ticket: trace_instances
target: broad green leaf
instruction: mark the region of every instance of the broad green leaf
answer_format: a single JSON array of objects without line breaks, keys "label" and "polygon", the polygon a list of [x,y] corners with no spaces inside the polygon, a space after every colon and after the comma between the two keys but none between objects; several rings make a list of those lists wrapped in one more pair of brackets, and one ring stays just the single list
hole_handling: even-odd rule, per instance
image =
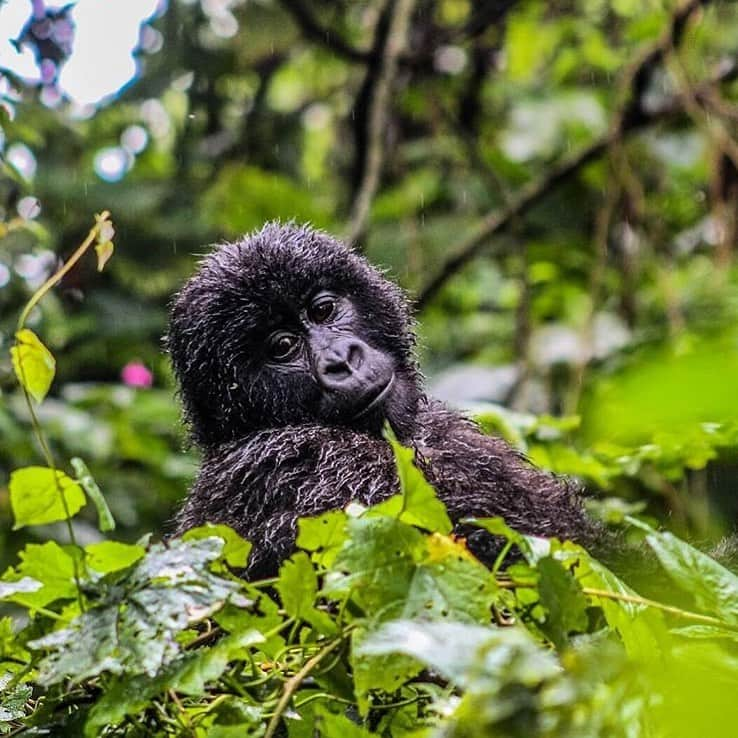
[{"label": "broad green leaf", "polygon": [[462,622],[488,623],[490,610],[498,590],[495,580],[487,569],[460,543],[440,534],[433,534],[425,538],[426,549],[424,557],[418,563],[407,592],[402,614],[406,618],[423,617],[429,619],[446,619]]},{"label": "broad green leaf", "polygon": [[17,618],[10,616],[0,617],[0,661],[13,660],[18,664],[25,662],[30,661],[30,654],[24,647],[22,640],[19,636],[22,629],[22,625]]},{"label": "broad green leaf", "polygon": [[249,698],[242,698],[225,695],[219,699],[219,703],[216,708],[210,711],[213,718],[213,724],[208,726],[206,738],[259,738],[263,735],[267,722],[264,707],[252,703]]},{"label": "broad green leaf", "polygon": [[0,675],[0,735],[9,732],[12,730],[8,725],[3,726],[4,723],[20,720],[26,716],[26,704],[32,695],[32,687],[27,684],[17,684],[11,687],[7,687],[15,675],[10,672],[6,672]]},{"label": "broad green leaf", "polygon": [[[202,215],[206,221],[215,224],[225,233],[241,236],[245,232],[262,226],[265,221],[282,218],[292,218],[302,222],[310,222],[319,227],[328,225],[330,214],[319,202],[307,188],[300,187],[293,179],[278,173],[251,166],[231,164],[220,168],[215,179],[201,199]],[[250,193],[248,198],[242,197],[244,192]]]},{"label": "broad green leaf", "polygon": [[646,537],[646,541],[671,579],[683,590],[691,594],[699,606],[709,614],[722,619],[733,625],[738,625],[738,576],[707,555],[666,531],[660,532],[652,530]]},{"label": "broad green leaf", "polygon": [[316,734],[323,738],[376,738],[377,734],[368,730],[355,722],[344,715],[334,713],[329,711],[325,705],[319,705],[316,709],[316,718],[315,722]]},{"label": "broad green leaf", "polygon": [[537,569],[539,574],[538,589],[541,604],[546,611],[545,632],[557,647],[562,648],[568,641],[568,635],[585,631],[588,625],[588,619],[586,611],[588,604],[579,584],[557,559],[547,556],[538,561]]},{"label": "broad green leaf", "polygon": [[319,633],[332,635],[336,633],[337,629],[335,624],[327,614],[316,609],[315,604],[318,588],[318,582],[316,573],[306,553],[302,552],[297,552],[281,566],[278,581],[276,585],[283,606],[289,615],[310,622]]},{"label": "broad green leaf", "polygon": [[418,562],[423,558],[426,549],[424,537],[418,530],[394,518],[362,516],[348,521],[347,526],[349,538],[337,556],[333,569],[347,573],[344,577],[326,582],[324,592],[329,594],[334,591],[352,589],[356,600],[369,614],[382,610],[389,619],[392,612],[401,613]]},{"label": "broad green leaf", "polygon": [[400,652],[377,653],[364,649],[364,645],[374,632],[363,628],[357,628],[352,634],[351,640],[352,644],[350,660],[355,693],[358,703],[360,714],[366,715],[370,704],[370,695],[372,691],[379,690],[390,693],[395,692],[404,684],[421,672],[422,664],[410,655]]},{"label": "broad green leaf", "polygon": [[[125,676],[114,678],[109,682],[104,693],[90,712],[83,734],[88,738],[96,738],[104,726],[117,724],[127,716],[140,712],[150,704],[150,700],[168,689],[174,689],[185,694],[201,695],[207,683],[218,679],[230,660],[246,657],[245,648],[263,641],[263,635],[256,630],[250,629],[222,639],[212,647],[199,649],[195,652],[183,654],[166,666],[159,674],[152,678],[147,675]],[[253,716],[255,723],[260,717],[260,713],[255,708]],[[245,735],[242,725],[240,735]]]},{"label": "broad green leaf", "polygon": [[270,658],[274,658],[284,650],[285,641],[278,631],[285,619],[283,612],[272,596],[246,585],[245,594],[249,599],[249,607],[228,603],[219,611],[212,616],[220,627],[230,633],[243,632],[254,629],[264,633],[271,633],[270,637],[259,646],[259,650]]},{"label": "broad green leaf", "polygon": [[16,470],[11,474],[9,486],[11,505],[15,521],[14,530],[29,525],[39,525],[64,520],[75,515],[85,505],[85,497],[81,487],[63,472],[46,467],[31,466]]},{"label": "broad green leaf", "polygon": [[235,633],[223,638],[211,647],[198,649],[195,653],[187,654],[180,667],[170,682],[170,686],[183,693],[196,696],[203,693],[206,684],[220,677],[229,661],[239,658],[244,660],[247,656],[246,649],[250,646],[264,643],[265,636],[253,628],[246,631]]},{"label": "broad green leaf", "polygon": [[187,541],[208,538],[215,536],[223,540],[224,544],[222,556],[229,566],[237,569],[246,567],[252,544],[241,537],[229,526],[221,524],[204,523],[206,524],[188,530],[181,538]]},{"label": "broad green leaf", "polygon": [[98,514],[99,528],[102,532],[108,532],[115,529],[115,521],[111,512],[100,489],[83,460],[77,457],[73,457],[70,462],[75,472],[78,482],[82,487],[95,506]]},{"label": "broad green leaf", "polygon": [[414,462],[414,451],[401,445],[394,436],[390,428],[385,428],[385,437],[393,449],[400,486],[400,493],[375,506],[368,511],[367,515],[384,515],[395,517],[408,524],[420,527],[432,532],[449,533],[453,527],[445,507]]},{"label": "broad green leaf", "polygon": [[38,682],[48,685],[69,679],[79,681],[104,672],[134,675],[143,673],[153,678],[181,653],[181,645],[176,637],[178,633],[218,611],[227,601],[245,605],[246,601],[239,595],[240,586],[237,582],[219,577],[210,571],[209,566],[220,558],[223,546],[222,539],[211,537],[206,539],[190,541],[172,540],[166,548],[163,544],[155,544],[134,567],[122,574],[115,587],[109,588],[97,606],[85,612],[70,623],[69,627],[52,632],[28,643],[30,648],[49,651],[39,664]]},{"label": "broad green leaf", "polygon": [[172,664],[159,676],[152,678],[148,676],[122,677],[113,677],[107,682],[106,690],[90,711],[84,726],[84,738],[98,738],[105,726],[113,726],[120,722],[127,716],[143,711],[150,704],[150,700],[165,690],[172,674],[176,672],[177,664]]},{"label": "broad green leaf", "polygon": [[[336,559],[336,568],[346,572],[342,587],[352,587],[354,600],[362,606],[369,622],[378,623],[395,617],[433,619],[480,623],[489,622],[490,608],[497,591],[496,584],[489,571],[476,560],[462,544],[439,534],[424,537],[415,529],[393,518],[365,516],[349,522],[349,539]],[[373,690],[394,691],[419,671],[419,665],[408,657],[364,654],[355,648],[352,652],[351,663],[360,710],[364,714],[368,708],[369,693]],[[370,629],[358,629],[352,637],[356,648]]]},{"label": "broad green leaf", "polygon": [[427,168],[410,170],[399,184],[386,188],[377,196],[372,204],[371,216],[374,221],[387,221],[394,222],[410,214],[431,206],[442,190],[442,176],[437,168]]},{"label": "broad green leaf", "polygon": [[548,59],[560,37],[560,32],[557,25],[544,17],[545,4],[528,3],[523,5],[515,12],[510,14],[505,23],[506,30],[505,49],[509,57],[506,67],[506,71],[510,78],[517,82],[523,82],[531,78]]},{"label": "broad green leaf", "polygon": [[[471,687],[482,670],[505,679],[513,677],[512,666],[524,673],[534,664],[539,668],[539,678],[555,674],[559,668],[552,657],[544,650],[539,648],[529,633],[519,627],[497,628],[453,622],[431,622],[407,620],[398,620],[387,623],[364,640],[357,649],[359,655],[383,655],[398,653],[410,656],[437,671],[460,687]],[[531,664],[515,663],[516,652],[522,652],[530,656]]]},{"label": "broad green leaf", "polygon": [[657,658],[662,650],[660,644],[667,633],[661,612],[636,602],[618,599],[617,596],[637,597],[637,593],[620,580],[617,576],[578,545],[568,542],[561,544],[552,540],[553,556],[575,572],[577,580],[582,588],[612,593],[614,598],[584,593],[600,607],[610,627],[616,630],[622,639],[629,656],[636,660],[644,660]]},{"label": "broad green leaf", "polygon": [[298,533],[296,541],[297,547],[311,552],[313,560],[321,566],[330,567],[333,563],[339,551],[346,539],[346,527],[347,515],[342,511],[330,511],[316,517],[298,519]]},{"label": "broad green leaf", "polygon": [[127,568],[143,557],[146,552],[144,546],[113,541],[104,541],[86,545],[84,549],[86,556],[85,560],[88,566],[98,572],[105,574]]},{"label": "broad green leaf", "polygon": [[15,334],[16,343],[11,349],[11,357],[14,370],[19,382],[37,402],[41,402],[48,392],[54,377],[56,365],[54,357],[33,331],[24,327]]},{"label": "broad green leaf", "polygon": [[5,572],[2,581],[15,584],[26,579],[38,581],[42,586],[37,589],[19,590],[7,598],[31,609],[38,607],[44,607],[57,600],[66,600],[75,598],[77,593],[74,577],[74,559],[58,544],[52,541],[41,544],[29,544],[19,553],[20,561],[18,566]]}]

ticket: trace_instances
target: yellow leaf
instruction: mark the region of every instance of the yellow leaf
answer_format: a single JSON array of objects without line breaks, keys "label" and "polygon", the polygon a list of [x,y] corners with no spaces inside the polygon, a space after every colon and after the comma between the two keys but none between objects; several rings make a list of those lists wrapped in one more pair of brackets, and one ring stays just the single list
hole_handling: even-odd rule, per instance
[{"label": "yellow leaf", "polygon": [[114,244],[110,241],[106,241],[99,243],[94,247],[97,255],[97,268],[98,272],[101,272],[113,254],[114,250]]},{"label": "yellow leaf", "polygon": [[16,376],[21,384],[37,402],[41,402],[48,392],[54,377],[56,364],[54,357],[31,329],[22,329],[15,334],[16,345],[11,348],[11,359]]}]

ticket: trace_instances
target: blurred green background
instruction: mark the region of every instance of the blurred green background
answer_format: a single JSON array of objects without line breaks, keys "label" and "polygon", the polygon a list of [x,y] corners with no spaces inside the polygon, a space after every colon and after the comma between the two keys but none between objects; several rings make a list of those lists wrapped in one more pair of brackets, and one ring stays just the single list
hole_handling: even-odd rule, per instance
[{"label": "blurred green background", "polygon": [[[641,0],[425,0],[407,4],[407,33],[396,27],[397,4],[383,0],[171,0],[141,24],[135,54],[139,73],[124,87],[93,103],[76,99],[65,89],[63,71],[81,51],[82,1],[63,9],[27,1],[23,27],[9,23],[15,3],[0,4],[0,44],[13,39],[39,62],[35,77],[0,69],[0,511],[0,550],[11,550],[7,482],[13,468],[40,462],[8,356],[18,313],[29,295],[84,239],[95,213],[109,208],[116,227],[116,253],[102,275],[88,257],[35,310],[30,323],[58,358],[57,379],[39,414],[61,463],[78,454],[86,460],[110,502],[124,538],[162,529],[196,470],[196,452],[187,446],[168,363],[161,346],[168,300],[212,242],[236,238],[272,218],[306,220],[346,237],[418,299],[419,354],[432,391],[450,403],[473,410],[487,429],[502,433],[538,463],[583,481],[596,512],[616,521],[626,510],[641,509],[681,534],[709,540],[734,527],[738,514],[738,394],[738,276],[735,253],[738,206],[738,5],[729,3]],[[112,62],[104,51],[84,61],[91,80]],[[102,49],[118,28],[112,14],[95,30]],[[95,526],[80,522],[80,542],[95,538]]]}]

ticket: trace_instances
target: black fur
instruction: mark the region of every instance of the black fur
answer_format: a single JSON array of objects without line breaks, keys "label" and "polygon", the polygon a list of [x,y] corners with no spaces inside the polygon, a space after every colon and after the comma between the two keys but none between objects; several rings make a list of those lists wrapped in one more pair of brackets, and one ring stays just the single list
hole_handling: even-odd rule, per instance
[{"label": "black fur", "polygon": [[[363,259],[329,236],[311,228],[271,223],[238,243],[222,245],[207,257],[173,302],[168,345],[193,439],[201,446],[204,456],[198,478],[176,519],[177,533],[208,521],[228,524],[255,544],[246,575],[253,579],[274,574],[280,562],[293,551],[296,518],[342,507],[353,500],[369,505],[396,493],[398,485],[391,450],[380,434],[383,421],[387,418],[402,442],[416,449],[416,461],[443,499],[454,522],[466,516],[503,516],[510,525],[525,533],[571,539],[590,547],[601,538],[602,530],[584,513],[580,496],[568,483],[531,467],[502,440],[483,435],[473,423],[424,395],[414,356],[414,337],[408,304],[400,290]],[[309,295],[323,288],[347,297],[357,310],[356,331],[367,344],[391,357],[398,379],[382,410],[359,420],[337,416],[324,417],[317,411],[320,389],[309,373],[276,369],[264,361],[263,345],[273,325],[285,320]],[[499,550],[499,542],[484,532],[457,529],[468,536],[469,547],[484,561],[491,564]]]}]

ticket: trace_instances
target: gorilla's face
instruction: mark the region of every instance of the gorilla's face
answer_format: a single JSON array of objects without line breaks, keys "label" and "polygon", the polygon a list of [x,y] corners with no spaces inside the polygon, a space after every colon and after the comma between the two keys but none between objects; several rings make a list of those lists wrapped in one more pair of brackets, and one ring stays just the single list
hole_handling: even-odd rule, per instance
[{"label": "gorilla's face", "polygon": [[240,243],[224,245],[213,252],[179,294],[173,306],[168,343],[194,439],[208,448],[260,429],[311,423],[345,426],[377,433],[388,419],[401,436],[408,418],[413,418],[421,390],[413,353],[414,338],[405,300],[398,289],[361,258],[327,235],[305,228],[271,224]]},{"label": "gorilla's face", "polygon": [[[304,393],[301,385],[307,383],[312,400],[308,402],[315,420],[326,422],[359,423],[364,419],[382,416],[385,404],[391,397],[396,379],[396,363],[391,355],[372,346],[363,339],[364,332],[357,309],[348,297],[322,289],[295,309],[291,315],[281,317],[263,343],[263,370],[272,376],[268,381],[272,386],[290,384],[294,386],[291,393],[296,400]],[[244,380],[251,381],[248,370]]]}]

